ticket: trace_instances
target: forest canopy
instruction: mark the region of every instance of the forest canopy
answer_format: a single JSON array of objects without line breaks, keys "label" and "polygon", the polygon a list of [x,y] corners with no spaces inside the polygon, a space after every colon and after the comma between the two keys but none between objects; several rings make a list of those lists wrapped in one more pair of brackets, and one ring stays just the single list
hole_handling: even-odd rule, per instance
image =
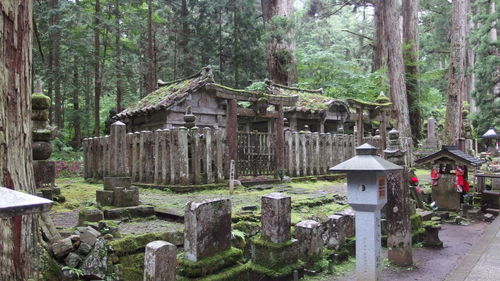
[{"label": "forest canopy", "polygon": [[[413,137],[417,141],[422,138],[423,120],[434,116],[444,127],[447,116],[466,110],[466,117],[473,120],[472,136],[476,137],[492,126],[498,128],[500,124],[499,69],[498,43],[496,37],[498,13],[494,0],[463,0],[449,1],[431,0],[386,2],[374,0],[291,0],[263,1],[251,0],[50,0],[34,2],[34,27],[33,50],[34,80],[41,81],[43,92],[52,98],[51,121],[59,130],[56,149],[78,149],[83,137],[103,134],[105,121],[109,116],[137,102],[157,87],[157,80],[172,81],[197,73],[202,67],[210,66],[216,82],[234,88],[256,88],[268,77],[278,83],[313,89],[322,88],[325,95],[338,99],[354,98],[372,102],[382,90],[393,98],[402,96],[407,108],[395,108],[396,113],[408,116]],[[454,88],[450,86],[450,66],[459,68],[463,77],[456,78],[464,82],[458,112],[446,108]],[[463,65],[453,49],[460,39],[454,33],[458,24],[463,25]],[[387,55],[383,50],[402,52],[403,57],[398,66],[397,55]],[[455,17],[458,5],[468,11],[461,18]],[[391,26],[390,21],[402,17],[403,26]],[[406,75],[402,85],[390,75]],[[394,27],[400,30],[401,37],[387,30]],[[393,93],[397,87],[404,86],[401,92]],[[379,25],[385,22],[385,32]]]}]

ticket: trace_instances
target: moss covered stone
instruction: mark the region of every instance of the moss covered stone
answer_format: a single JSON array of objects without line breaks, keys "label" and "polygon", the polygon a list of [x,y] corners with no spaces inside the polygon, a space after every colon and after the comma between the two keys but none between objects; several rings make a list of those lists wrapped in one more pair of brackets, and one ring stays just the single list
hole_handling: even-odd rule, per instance
[{"label": "moss covered stone", "polygon": [[252,262],[249,266],[251,271],[255,273],[261,274],[266,276],[275,278],[292,275],[295,270],[297,270],[301,269],[304,265],[305,264],[301,261],[296,261],[296,262],[288,264],[283,264],[281,267],[272,269],[264,266],[253,263]]},{"label": "moss covered stone", "polygon": [[51,105],[51,101],[50,97],[47,96],[42,94],[33,94],[32,97],[32,109],[39,110],[49,109]]},{"label": "moss covered stone", "polygon": [[150,242],[157,240],[161,240],[169,242],[175,245],[180,245],[183,241],[183,231],[171,231],[173,232],[157,233],[149,233],[137,235],[123,235],[122,238],[110,241],[109,244],[116,255],[120,257],[136,253],[144,250],[146,245]]},{"label": "moss covered stone", "polygon": [[219,271],[220,270],[234,265],[243,258],[243,251],[239,249],[235,248],[230,248],[230,249],[212,256],[202,259],[196,262],[192,262],[184,258],[182,255],[178,257],[179,266],[178,273],[182,276],[193,278],[194,277],[203,277]]},{"label": "moss covered stone", "polygon": [[52,131],[44,129],[42,130],[36,130],[32,131],[32,137],[34,141],[50,141],[52,138]]},{"label": "moss covered stone", "polygon": [[238,230],[243,232],[249,236],[252,236],[256,234],[260,231],[260,223],[258,222],[242,221],[240,221],[232,225],[233,230]]},{"label": "moss covered stone", "polygon": [[225,269],[219,272],[205,277],[192,279],[187,277],[180,276],[177,280],[182,281],[196,280],[199,281],[235,281],[233,280],[245,281],[249,280],[248,278],[249,264],[238,264],[238,265]]},{"label": "moss covered stone", "polygon": [[143,280],[144,264],[144,253],[137,253],[139,254],[130,255],[119,258],[119,262],[117,266],[119,273],[120,280],[126,281],[130,281]]},{"label": "moss covered stone", "polygon": [[422,218],[419,214],[415,213],[410,217],[411,223],[412,231],[418,230],[422,225]]},{"label": "moss covered stone", "polygon": [[271,270],[276,270],[291,264],[295,264],[298,259],[298,241],[295,239],[280,243],[274,243],[264,240],[259,235],[251,239],[251,245],[252,263],[268,268]]}]

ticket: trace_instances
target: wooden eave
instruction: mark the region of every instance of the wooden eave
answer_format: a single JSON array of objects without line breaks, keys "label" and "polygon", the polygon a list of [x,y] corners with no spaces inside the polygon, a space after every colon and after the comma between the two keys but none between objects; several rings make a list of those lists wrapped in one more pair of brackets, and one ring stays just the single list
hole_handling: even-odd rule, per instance
[{"label": "wooden eave", "polygon": [[481,165],[484,161],[469,155],[463,152],[456,152],[456,150],[451,151],[444,147],[443,149],[427,156],[416,160],[415,163],[418,164],[423,164],[430,163],[432,164],[439,161],[445,161],[443,160],[447,158],[456,163],[463,164],[470,166],[477,167]]}]

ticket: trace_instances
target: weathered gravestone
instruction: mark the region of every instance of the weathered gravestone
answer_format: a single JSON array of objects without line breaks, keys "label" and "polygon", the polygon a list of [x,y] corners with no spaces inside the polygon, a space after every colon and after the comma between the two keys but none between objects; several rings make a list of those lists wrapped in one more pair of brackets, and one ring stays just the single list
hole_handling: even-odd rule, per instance
[{"label": "weathered gravestone", "polygon": [[280,193],[272,193],[262,197],[261,219],[262,227],[262,238],[274,243],[281,243],[290,240],[291,236],[290,228],[291,226],[291,197]]},{"label": "weathered gravestone", "polygon": [[321,259],[322,255],[323,244],[322,233],[323,231],[321,223],[313,220],[306,220],[302,221],[295,225],[295,237],[298,241],[299,245],[299,255],[301,259],[307,263],[307,265],[313,265],[315,261]]},{"label": "weathered gravestone", "polygon": [[185,219],[185,230],[184,255],[187,260],[195,262],[204,258],[229,249],[231,246],[231,201],[228,199],[206,200],[200,203],[190,202],[186,205]]},{"label": "weathered gravestone", "polygon": [[[261,236],[253,238],[251,242],[251,262],[261,269],[252,271],[251,280],[290,280],[293,276],[293,272],[301,267],[298,263],[298,254],[299,252],[297,239],[291,239],[291,197],[280,193],[272,193],[262,197],[261,214]],[[288,271],[283,271],[285,265]]]},{"label": "weathered gravestone", "polygon": [[381,268],[381,234],[380,211],[387,201],[387,172],[392,171],[401,171],[401,167],[377,156],[376,157],[377,149],[369,144],[364,144],[356,148],[357,155],[354,157],[329,169],[333,172],[342,172],[347,173],[348,197],[348,202],[356,212],[356,272],[358,280],[363,280],[367,281],[376,280],[380,280]]},{"label": "weathered gravestone", "polygon": [[172,244],[165,241],[153,241],[146,245],[144,260],[144,281],[176,281],[176,265],[177,267],[176,253],[177,249],[175,245]]}]

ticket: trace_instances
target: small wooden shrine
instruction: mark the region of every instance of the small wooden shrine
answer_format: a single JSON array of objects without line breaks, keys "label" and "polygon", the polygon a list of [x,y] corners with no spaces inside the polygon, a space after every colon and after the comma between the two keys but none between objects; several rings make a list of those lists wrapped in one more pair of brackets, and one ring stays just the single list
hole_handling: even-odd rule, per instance
[{"label": "small wooden shrine", "polygon": [[432,198],[436,203],[439,209],[448,210],[459,210],[461,207],[462,196],[468,191],[469,185],[469,178],[470,170],[481,166],[484,161],[468,154],[460,150],[455,146],[442,146],[441,150],[415,161],[416,164],[431,167]]}]

